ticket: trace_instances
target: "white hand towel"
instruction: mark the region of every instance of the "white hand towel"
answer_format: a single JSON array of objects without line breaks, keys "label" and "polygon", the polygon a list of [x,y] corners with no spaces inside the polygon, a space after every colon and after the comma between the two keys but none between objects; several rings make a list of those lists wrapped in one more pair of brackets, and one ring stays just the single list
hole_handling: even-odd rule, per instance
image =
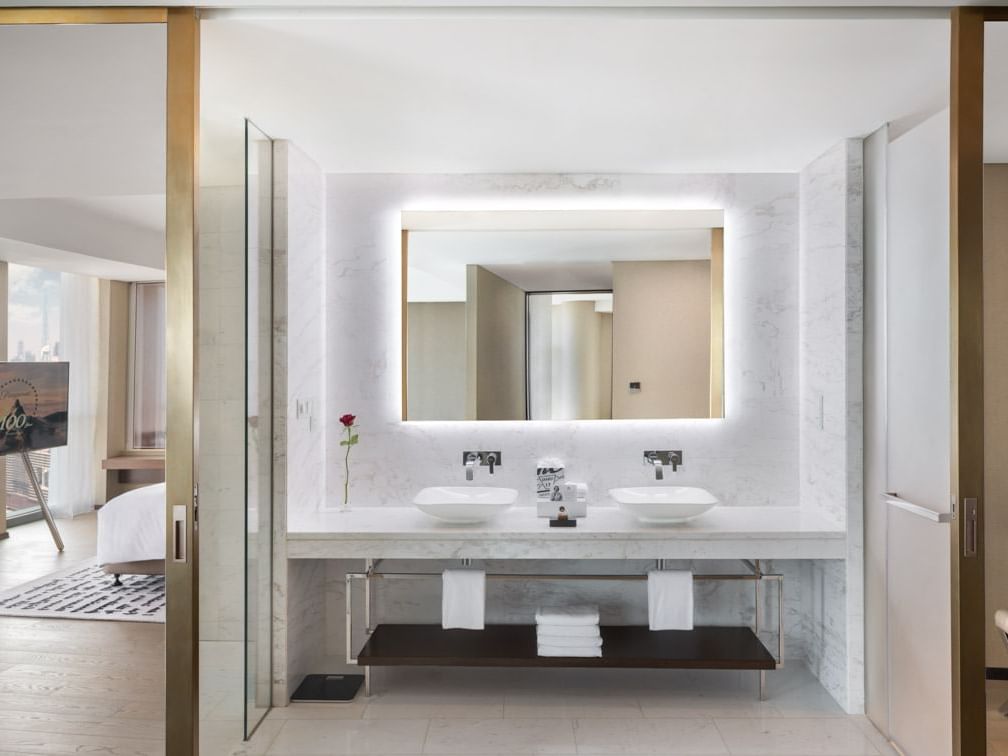
[{"label": "white hand towel", "polygon": [[575,638],[595,638],[600,637],[600,633],[598,625],[571,625],[549,624],[540,623],[536,625],[538,634],[562,635],[560,636]]},{"label": "white hand towel", "polygon": [[461,570],[449,569],[443,571],[442,624],[443,629],[468,629],[483,630],[485,621],[485,572],[480,570]]},{"label": "white hand towel", "polygon": [[554,635],[539,633],[537,636],[537,643],[542,646],[573,648],[598,648],[602,646],[602,639],[600,636],[595,638],[579,637],[569,637],[558,635]]},{"label": "white hand towel", "polygon": [[599,625],[599,614],[597,606],[548,607],[540,607],[535,614],[536,624],[544,624],[570,626]]},{"label": "white hand towel", "polygon": [[650,630],[692,630],[694,625],[693,579],[691,571],[652,571],[648,573],[648,602]]},{"label": "white hand towel", "polygon": [[554,646],[539,644],[537,650],[539,656],[548,657],[602,657],[602,647],[574,647]]}]

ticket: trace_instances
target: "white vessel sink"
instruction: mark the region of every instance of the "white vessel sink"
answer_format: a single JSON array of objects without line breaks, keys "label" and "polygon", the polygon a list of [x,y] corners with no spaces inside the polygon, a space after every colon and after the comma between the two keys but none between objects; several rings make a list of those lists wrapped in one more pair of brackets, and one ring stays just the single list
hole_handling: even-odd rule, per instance
[{"label": "white vessel sink", "polygon": [[486,522],[511,508],[517,498],[518,493],[516,489],[497,487],[451,486],[423,488],[414,499],[414,505],[424,513],[447,522],[462,524],[474,524]]},{"label": "white vessel sink", "polygon": [[695,487],[665,486],[618,488],[610,490],[610,494],[617,502],[620,508],[644,523],[680,523],[702,514],[717,506],[718,500],[707,490]]}]

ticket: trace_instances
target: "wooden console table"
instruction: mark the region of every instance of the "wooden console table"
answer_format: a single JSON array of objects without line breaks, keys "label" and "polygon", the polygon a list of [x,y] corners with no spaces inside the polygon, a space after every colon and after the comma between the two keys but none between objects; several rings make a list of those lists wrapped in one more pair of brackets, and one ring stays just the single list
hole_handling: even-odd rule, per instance
[{"label": "wooden console table", "polygon": [[130,487],[163,482],[165,478],[165,459],[163,453],[159,454],[122,454],[102,459],[101,468],[109,474],[108,498],[112,498]]}]

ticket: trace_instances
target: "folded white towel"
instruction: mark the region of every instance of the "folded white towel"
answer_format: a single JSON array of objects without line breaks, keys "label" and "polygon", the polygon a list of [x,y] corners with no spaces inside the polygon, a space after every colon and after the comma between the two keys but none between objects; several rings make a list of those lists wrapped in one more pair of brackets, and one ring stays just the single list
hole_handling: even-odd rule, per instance
[{"label": "folded white towel", "polygon": [[574,638],[592,638],[601,637],[598,624],[588,625],[574,625],[548,624],[538,623],[536,626],[538,634],[544,634],[557,635]]},{"label": "folded white towel", "polygon": [[692,630],[694,618],[693,593],[693,579],[691,571],[652,571],[648,573],[648,594],[649,626],[651,630]]},{"label": "folded white towel", "polygon": [[548,657],[602,657],[602,647],[577,647],[555,646],[539,644],[537,650],[539,656]]},{"label": "folded white towel", "polygon": [[485,621],[485,572],[480,570],[460,570],[449,569],[443,571],[442,628],[447,629],[468,629],[483,630]]},{"label": "folded white towel", "polygon": [[537,635],[537,643],[541,646],[559,647],[568,648],[597,648],[602,646],[602,639],[600,636],[595,638],[581,637],[570,637],[539,633]]},{"label": "folded white towel", "polygon": [[537,624],[561,625],[565,626],[598,625],[599,621],[598,606],[583,606],[561,607],[547,606],[538,609],[535,616]]}]

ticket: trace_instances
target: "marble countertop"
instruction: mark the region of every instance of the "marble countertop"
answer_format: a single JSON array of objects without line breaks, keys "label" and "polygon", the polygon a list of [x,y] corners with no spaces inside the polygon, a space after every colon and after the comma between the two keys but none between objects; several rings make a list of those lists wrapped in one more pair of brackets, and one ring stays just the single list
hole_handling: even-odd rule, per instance
[{"label": "marble countertop", "polygon": [[538,518],[534,507],[518,506],[489,522],[477,525],[454,525],[436,520],[412,507],[363,507],[344,513],[333,511],[288,512],[287,550],[289,558],[450,558],[605,559],[619,558],[764,559],[841,559],[846,557],[846,533],[842,527],[819,514],[794,507],[739,507],[721,506],[684,524],[654,525],[643,524],[614,507],[597,506],[589,509],[589,517],[579,520],[577,528],[550,528],[546,518]]}]

